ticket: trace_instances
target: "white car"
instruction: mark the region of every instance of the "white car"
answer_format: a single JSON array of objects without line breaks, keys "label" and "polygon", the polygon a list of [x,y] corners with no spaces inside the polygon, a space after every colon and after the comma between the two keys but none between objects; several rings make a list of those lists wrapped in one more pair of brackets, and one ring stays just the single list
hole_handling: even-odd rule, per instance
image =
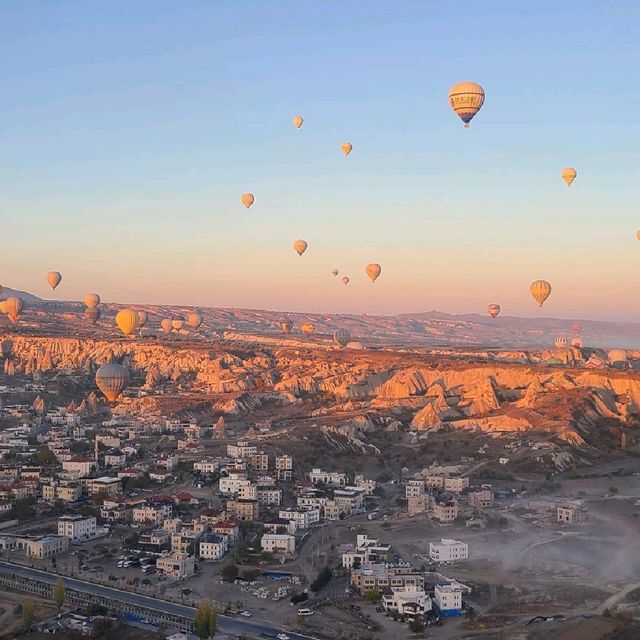
[{"label": "white car", "polygon": [[287,634],[283,633],[280,633],[276,636],[277,640],[290,640],[289,636]]},{"label": "white car", "polygon": [[252,617],[252,614],[248,611],[241,611],[240,614],[242,616],[248,618]]}]

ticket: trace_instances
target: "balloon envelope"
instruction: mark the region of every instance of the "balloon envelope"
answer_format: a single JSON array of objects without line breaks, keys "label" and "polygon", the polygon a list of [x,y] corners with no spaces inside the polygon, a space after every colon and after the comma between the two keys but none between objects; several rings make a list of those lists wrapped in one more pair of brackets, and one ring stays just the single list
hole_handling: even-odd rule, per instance
[{"label": "balloon envelope", "polygon": [[127,368],[121,364],[113,363],[103,364],[97,371],[95,378],[97,386],[100,390],[110,402],[114,402],[122,392],[128,383],[130,376]]},{"label": "balloon envelope", "polygon": [[490,316],[494,319],[500,314],[501,309],[500,305],[496,304],[490,304],[488,307],[488,312]]},{"label": "balloon envelope", "polygon": [[90,309],[98,307],[100,305],[101,299],[99,295],[95,293],[87,294],[84,298],[84,302],[87,308]]},{"label": "balloon envelope", "polygon": [[450,105],[455,113],[459,116],[464,123],[464,127],[469,127],[469,123],[482,107],[485,99],[485,94],[482,86],[474,82],[462,82],[455,85],[450,89],[448,98]]},{"label": "balloon envelope", "polygon": [[341,144],[341,149],[344,155],[347,156],[350,154],[353,148],[352,144],[348,142],[346,142]]},{"label": "balloon envelope", "polygon": [[172,328],[176,330],[176,331],[180,331],[183,327],[185,322],[184,318],[180,316],[176,316],[178,317],[171,319]]},{"label": "balloon envelope", "polygon": [[164,318],[160,323],[161,328],[164,333],[168,334],[172,332],[172,322],[169,318]]},{"label": "balloon envelope", "polygon": [[280,325],[281,330],[283,334],[290,334],[291,331],[293,327],[292,323],[288,322],[282,322]]},{"label": "balloon envelope", "polygon": [[313,323],[308,322],[301,324],[301,329],[304,334],[308,336],[312,335],[315,331],[315,327]]},{"label": "balloon envelope", "polygon": [[376,263],[371,263],[367,265],[365,270],[370,279],[371,279],[374,283],[381,273],[381,266]]},{"label": "balloon envelope", "polygon": [[13,296],[4,301],[4,308],[6,309],[5,313],[7,313],[9,317],[13,322],[17,322],[17,321],[22,313],[24,306],[23,300],[19,297]]},{"label": "balloon envelope", "polygon": [[574,168],[568,167],[563,169],[561,175],[563,180],[568,185],[566,186],[571,186],[577,175],[577,171]]},{"label": "balloon envelope", "polygon": [[47,281],[54,291],[61,281],[62,280],[62,276],[59,272],[55,271],[50,271],[47,275]]},{"label": "balloon envelope", "polygon": [[303,117],[298,115],[293,118],[293,122],[294,126],[298,129],[300,129],[303,124],[304,120]]},{"label": "balloon envelope", "polygon": [[556,338],[555,343],[556,348],[566,348],[567,346],[567,339],[564,337],[560,337]]},{"label": "balloon envelope", "polygon": [[244,193],[241,197],[241,201],[244,206],[248,209],[251,207],[255,200],[255,198],[253,194],[249,193]]},{"label": "balloon envelope", "polygon": [[143,310],[139,310],[141,311],[137,311],[138,319],[138,326],[141,327],[145,326],[145,325],[147,321],[147,312]]},{"label": "balloon envelope", "polygon": [[342,279],[343,284],[347,286],[350,281],[350,278],[346,276],[345,275]]},{"label": "balloon envelope", "polygon": [[344,348],[351,340],[351,333],[348,329],[342,328],[333,333],[333,337],[335,342]]},{"label": "balloon envelope", "polygon": [[188,315],[186,323],[196,331],[201,325],[203,320],[201,315],[197,312],[193,312]]},{"label": "balloon envelope", "polygon": [[550,283],[544,280],[537,280],[532,282],[530,286],[530,292],[532,296],[541,307],[550,295],[552,289]]},{"label": "balloon envelope", "polygon": [[337,276],[339,274],[339,270],[337,269],[333,269],[331,272],[333,276]]},{"label": "balloon envelope", "polygon": [[92,324],[96,324],[99,319],[101,315],[101,310],[96,307],[91,307],[86,309],[84,313],[84,317]]},{"label": "balloon envelope", "polygon": [[307,242],[305,240],[299,239],[295,241],[294,240],[293,247],[294,249],[298,254],[300,257],[305,252],[308,246]]},{"label": "balloon envelope", "polygon": [[116,326],[122,331],[124,335],[129,336],[139,327],[139,317],[136,311],[129,309],[124,309],[119,311],[115,318]]}]

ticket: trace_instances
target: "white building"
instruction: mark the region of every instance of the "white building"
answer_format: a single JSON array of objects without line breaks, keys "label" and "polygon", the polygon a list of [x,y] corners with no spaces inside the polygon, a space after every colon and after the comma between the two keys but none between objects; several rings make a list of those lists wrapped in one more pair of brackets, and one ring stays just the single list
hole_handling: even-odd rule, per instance
[{"label": "white building", "polygon": [[242,459],[249,458],[254,455],[258,453],[258,447],[249,443],[245,441],[240,441],[236,444],[227,444],[227,455],[232,458],[238,458]]},{"label": "white building", "polygon": [[279,518],[295,523],[296,529],[308,529],[311,525],[320,521],[320,508],[313,508],[308,510],[298,509],[288,509],[279,511]]},{"label": "white building", "polygon": [[157,571],[169,577],[180,579],[188,577],[195,573],[195,557],[184,553],[174,553],[160,557],[156,562],[156,567]]},{"label": "white building", "polygon": [[218,460],[203,460],[194,462],[193,469],[203,474],[212,474],[219,470],[220,466]]},{"label": "white building", "polygon": [[161,504],[163,505],[146,505],[134,508],[132,516],[134,523],[145,524],[162,525],[162,524],[166,518],[171,518],[173,513],[173,509],[171,505]]},{"label": "white building", "polygon": [[347,479],[346,474],[335,472],[326,472],[319,468],[313,468],[309,475],[309,479],[313,484],[322,483],[329,485],[340,486],[345,486],[347,483]]},{"label": "white building", "polygon": [[425,484],[424,480],[408,480],[405,486],[405,498],[410,499],[420,498],[424,494],[425,490]]},{"label": "white building", "polygon": [[[219,481],[219,491],[224,495],[237,495],[242,487],[251,487],[251,482],[246,477],[244,473],[233,473],[226,476],[221,477]],[[248,498],[250,499],[256,499],[255,498]]]},{"label": "white building", "polygon": [[431,559],[437,562],[448,562],[466,559],[468,559],[468,544],[452,539],[442,538],[439,543],[430,542],[429,547],[429,555]]},{"label": "white building", "polygon": [[219,535],[212,533],[206,533],[200,538],[198,554],[202,559],[209,560],[219,560],[225,555],[228,549],[228,539],[226,535]]},{"label": "white building", "polygon": [[287,534],[263,534],[261,541],[261,547],[263,551],[279,555],[290,555],[294,553],[295,549],[295,536]]},{"label": "white building", "polygon": [[65,515],[58,518],[58,536],[63,536],[75,542],[89,539],[96,536],[97,531],[97,522],[95,517],[86,517],[79,515]]},{"label": "white building", "polygon": [[459,615],[462,608],[462,588],[455,582],[450,584],[439,584],[435,586],[434,593],[434,602],[439,611],[440,615],[446,617]]},{"label": "white building", "polygon": [[409,585],[402,587],[396,587],[382,593],[382,604],[385,611],[394,611],[399,613],[407,618],[411,619],[417,616],[422,615],[431,610],[432,606],[431,600],[421,585]]}]

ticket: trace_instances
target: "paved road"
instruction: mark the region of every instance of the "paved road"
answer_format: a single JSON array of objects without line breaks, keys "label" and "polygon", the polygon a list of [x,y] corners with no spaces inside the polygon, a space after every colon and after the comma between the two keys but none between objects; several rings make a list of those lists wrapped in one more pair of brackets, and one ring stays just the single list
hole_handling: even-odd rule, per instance
[{"label": "paved road", "polygon": [[[116,600],[138,606],[161,612],[184,617],[188,619],[195,619],[195,609],[184,605],[121,590],[76,579],[62,576],[66,586],[74,590]],[[219,615],[218,620],[219,630],[225,633],[232,633],[274,636],[284,631],[265,622],[256,621]],[[0,561],[0,572],[27,578],[35,579],[54,585],[60,576],[56,574],[14,564],[8,562]],[[310,636],[302,635],[286,631],[286,635],[293,640],[309,640]]]}]

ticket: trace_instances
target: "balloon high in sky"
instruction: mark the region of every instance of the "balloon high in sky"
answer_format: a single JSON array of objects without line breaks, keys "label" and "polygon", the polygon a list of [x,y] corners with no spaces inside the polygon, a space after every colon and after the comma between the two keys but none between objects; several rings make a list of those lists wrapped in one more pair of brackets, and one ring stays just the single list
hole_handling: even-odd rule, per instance
[{"label": "balloon high in sky", "polygon": [[[634,295],[639,267],[636,142],[640,133],[636,111],[640,90],[635,82],[640,6],[631,2],[535,2],[523,7],[494,0],[469,5],[432,1],[345,3],[332,0],[303,6],[295,2],[128,3],[125,17],[121,3],[102,3],[99,11],[79,11],[74,3],[9,1],[1,17],[0,59],[8,61],[0,103],[2,130],[0,189],[5,241],[0,258],[2,285],[42,297],[82,301],[87,292],[98,291],[105,301],[135,308],[137,303],[176,304],[185,309],[213,306],[358,313],[396,313],[432,310],[486,313],[488,303],[496,299],[509,316],[535,313],[527,286],[541,274],[554,285],[554,293],[544,304],[545,316],[638,319],[640,296]],[[363,270],[374,259],[385,269],[373,287]],[[302,236],[310,247],[300,260],[291,250],[291,241]],[[54,295],[44,275],[54,269],[64,276]],[[560,177],[565,166],[579,172],[569,189]],[[338,279],[326,277],[335,264],[341,269]],[[347,158],[340,149],[346,141],[354,146]],[[147,329],[157,331],[159,318],[150,318]],[[253,207],[242,194],[254,194]]]}]

